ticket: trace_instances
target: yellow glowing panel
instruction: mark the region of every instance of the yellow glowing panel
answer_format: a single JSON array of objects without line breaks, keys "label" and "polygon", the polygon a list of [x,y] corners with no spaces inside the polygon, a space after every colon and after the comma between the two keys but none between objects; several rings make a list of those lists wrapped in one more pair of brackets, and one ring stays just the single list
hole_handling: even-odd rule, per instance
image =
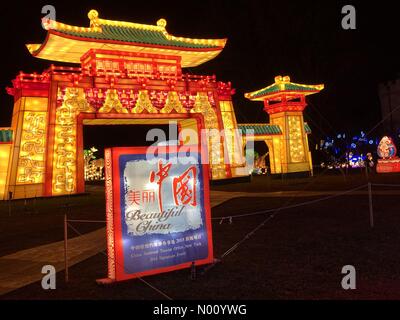
[{"label": "yellow glowing panel", "polygon": [[[77,124],[76,115],[79,108],[79,102],[70,99],[67,91],[63,103],[57,110],[56,116],[54,151],[53,166],[53,178],[52,182],[53,188],[53,194],[66,194],[76,192],[76,128]],[[67,88],[68,91],[71,88]]]},{"label": "yellow glowing panel", "polygon": [[[280,137],[275,137],[274,136],[272,145],[273,147],[273,156],[272,160],[270,157],[271,169],[271,173],[275,174],[282,173],[282,153],[284,150],[284,148],[282,148],[282,138]],[[273,163],[273,168],[272,166]]]},{"label": "yellow glowing panel", "polygon": [[286,138],[286,128],[284,124],[284,117],[276,117],[271,119],[271,124],[279,126],[282,132],[282,135],[278,137],[273,137],[273,145],[275,169],[275,173],[285,173],[288,161],[286,151],[286,144],[284,138],[285,136]]},{"label": "yellow glowing panel", "polygon": [[233,110],[232,101],[220,101],[220,106],[224,127],[225,139],[226,147],[228,152],[230,164],[234,166],[243,164],[244,160],[242,156],[242,152],[240,144],[235,129],[237,129],[236,121],[235,116]]},{"label": "yellow glowing panel", "polygon": [[188,119],[181,121],[179,121],[180,125],[180,129],[179,138],[182,141],[183,145],[197,145],[199,142],[199,136],[200,132],[198,132],[198,124],[196,120],[192,118],[193,119]]},{"label": "yellow glowing panel", "polygon": [[301,116],[288,116],[288,122],[289,142],[290,160],[295,163],[302,162],[306,161],[305,157],[303,136],[302,131],[302,125]]},{"label": "yellow glowing panel", "polygon": [[46,140],[47,118],[47,112],[34,112],[28,111],[24,113],[19,156],[16,183],[19,184],[28,184],[43,183],[44,181],[45,167],[45,152]]},{"label": "yellow glowing panel", "polygon": [[0,200],[3,200],[6,191],[5,189],[8,170],[8,164],[11,151],[11,144],[0,144]]},{"label": "yellow glowing panel", "polygon": [[43,97],[26,97],[25,100],[25,110],[28,111],[47,111],[48,105],[48,99]]},{"label": "yellow glowing panel", "polygon": [[231,101],[220,101],[220,108],[222,112],[232,112],[233,110]]},{"label": "yellow glowing panel", "polygon": [[201,113],[204,117],[204,122],[205,128],[207,132],[207,140],[209,156],[209,161],[211,169],[213,179],[222,179],[226,177],[224,158],[224,148],[221,142],[221,132],[218,123],[218,118],[216,113],[214,109],[211,105],[209,101],[208,96],[206,92],[198,92],[195,99],[195,103],[193,109],[189,112],[194,113]]}]

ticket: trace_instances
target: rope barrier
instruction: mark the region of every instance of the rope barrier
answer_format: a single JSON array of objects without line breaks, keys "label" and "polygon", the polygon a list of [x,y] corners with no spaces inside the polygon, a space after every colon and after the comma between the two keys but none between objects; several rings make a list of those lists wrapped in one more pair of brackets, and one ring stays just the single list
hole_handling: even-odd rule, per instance
[{"label": "rope barrier", "polygon": [[[274,212],[265,219],[258,225],[248,233],[239,241],[237,242],[220,256],[220,259],[216,259],[213,264],[206,267],[203,271],[203,275],[211,269],[218,263],[222,262],[222,260],[234,251],[243,243],[250,238],[260,229],[268,222],[274,218],[279,212],[286,209],[291,208],[299,207],[304,205],[318,202],[337,197],[342,195],[347,194],[366,187],[370,184],[366,184],[355,188],[319,199],[309,201],[299,204],[291,205],[259,212],[233,216],[223,217],[222,219],[228,219],[226,218],[232,219],[238,217],[250,216],[257,214],[264,214],[270,212]],[[216,219],[220,219],[222,218],[213,218]]]},{"label": "rope barrier", "polygon": [[[215,217],[211,220],[220,220],[221,225],[225,219],[229,219],[229,223],[232,224],[233,222],[233,218],[237,218],[246,217],[270,213],[273,212],[258,225],[248,233],[239,241],[237,242],[220,256],[220,259],[215,259],[213,264],[209,265],[203,271],[203,275],[212,268],[218,263],[222,262],[222,260],[234,251],[243,243],[250,238],[260,229],[268,222],[274,218],[280,211],[299,207],[327,200],[341,196],[361,189],[366,187],[373,186],[381,186],[400,187],[400,185],[394,184],[376,184],[368,183],[370,184],[365,184],[352,189],[337,193],[318,199],[308,201],[296,204],[285,206],[278,208],[271,209],[255,212],[239,215],[234,215],[223,217]],[[76,229],[68,222],[87,223],[106,223],[106,221],[96,220],[67,220],[67,224],[73,231],[79,235],[83,235]],[[159,289],[155,287],[146,281],[139,277],[137,278],[151,288],[169,300],[174,300]],[[109,256],[103,251],[100,252],[107,257]],[[114,259],[115,264],[119,263]]]},{"label": "rope barrier", "polygon": [[[400,187],[400,185],[394,184],[375,184],[369,183],[352,189],[341,192],[322,198],[301,203],[282,207],[274,209],[265,210],[263,211],[240,215],[231,216],[223,217],[216,217],[211,219],[216,220],[221,219],[220,224],[226,219],[230,219],[230,222],[234,218],[244,217],[258,215],[273,212],[271,215],[264,220],[255,228],[245,235],[246,236],[237,242],[230,248],[221,255],[220,259],[215,259],[214,263],[206,267],[203,271],[203,275],[208,271],[213,268],[216,264],[222,262],[222,260],[235,250],[243,243],[247,240],[252,236],[269,221],[276,216],[279,212],[283,210],[302,206],[326,200],[350,193],[363,188],[368,187],[369,194],[371,197],[371,193],[370,186],[385,186]],[[371,218],[371,227],[373,227],[373,216],[369,218]],[[370,210],[372,210],[371,206],[372,204],[370,201]]]},{"label": "rope barrier", "polygon": [[230,219],[230,223],[231,222],[233,218],[237,218],[246,217],[265,214],[277,211],[277,210],[281,211],[282,210],[290,209],[307,205],[323,201],[353,192],[360,189],[365,188],[369,185],[365,184],[356,188],[348,190],[318,199],[308,201],[296,204],[278,208],[271,209],[260,211],[245,214],[220,217],[213,217],[212,220],[221,220],[220,223],[221,225],[224,219]]},{"label": "rope barrier", "polygon": [[372,186],[379,186],[377,187],[381,186],[396,187],[400,187],[400,184],[379,184],[371,183]]}]

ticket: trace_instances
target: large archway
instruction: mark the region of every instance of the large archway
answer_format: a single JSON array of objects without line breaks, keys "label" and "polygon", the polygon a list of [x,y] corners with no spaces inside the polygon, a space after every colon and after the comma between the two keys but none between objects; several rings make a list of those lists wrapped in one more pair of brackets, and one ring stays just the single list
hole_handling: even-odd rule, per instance
[{"label": "large archway", "polygon": [[[77,143],[76,156],[77,160],[76,175],[76,192],[80,193],[85,191],[84,166],[84,136],[83,131],[86,126],[99,126],[101,127],[117,125],[130,126],[134,126],[143,125],[147,127],[160,128],[160,126],[165,129],[170,126],[175,127],[178,139],[177,143],[181,145],[190,144],[200,145],[201,141],[200,136],[201,129],[204,128],[203,119],[202,115],[191,114],[193,115],[172,114],[156,117],[144,114],[140,115],[135,115],[129,114],[125,115],[115,114],[114,117],[110,113],[106,117],[90,114],[82,114],[78,117],[77,132]],[[181,131],[184,129],[189,129],[196,133],[192,136],[187,140],[181,136]],[[151,144],[153,143],[143,141],[142,145]],[[171,137],[166,133],[166,139]]]}]

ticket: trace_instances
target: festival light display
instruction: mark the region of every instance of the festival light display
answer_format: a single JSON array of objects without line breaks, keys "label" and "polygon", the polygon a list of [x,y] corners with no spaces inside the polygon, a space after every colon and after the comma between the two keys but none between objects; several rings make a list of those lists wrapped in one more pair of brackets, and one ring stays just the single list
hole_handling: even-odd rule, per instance
[{"label": "festival light display", "polygon": [[292,83],[289,76],[277,76],[273,84],[262,89],[245,94],[245,97],[253,101],[264,101],[264,109],[269,115],[271,124],[279,127],[282,131],[282,136],[278,137],[269,137],[261,135],[254,135],[254,139],[260,141],[264,141],[268,144],[271,162],[271,172],[284,174],[300,172],[308,172],[312,170],[311,157],[309,150],[306,128],[303,118],[303,112],[307,104],[305,98],[308,95],[320,92],[324,87],[324,85],[308,85]]},{"label": "festival light display", "polygon": [[320,143],[315,146],[315,150],[320,150],[321,162],[320,164],[322,168],[334,169],[347,168],[354,168],[375,167],[374,155],[379,141],[376,137],[367,137],[364,131],[362,131],[358,134],[354,135],[343,133],[338,133],[320,140]]},{"label": "festival light display", "polygon": [[46,125],[47,117],[47,111],[34,111],[31,109],[42,110],[46,110],[47,106],[47,99],[43,98],[38,98],[34,99],[30,98],[25,98],[25,110],[23,118],[21,141],[19,152],[19,161],[17,171],[17,176],[16,181],[17,185],[28,184],[38,184],[44,182],[45,164],[45,147],[47,127]]},{"label": "festival light display", "polygon": [[400,172],[400,158],[396,157],[397,149],[394,143],[392,137],[384,136],[381,140],[378,146],[377,151],[378,154],[381,159],[378,159],[377,167],[376,169],[378,173]]},{"label": "festival light display", "polygon": [[85,181],[93,181],[104,180],[104,174],[103,169],[105,165],[104,160],[105,159],[101,158],[97,159],[95,155],[95,154],[98,150],[94,147],[91,148],[86,150],[84,150],[84,175]]},{"label": "festival light display", "polygon": [[[197,66],[219,55],[226,44],[226,39],[194,39],[172,36],[167,32],[165,19],[159,19],[156,25],[149,25],[101,19],[97,11],[91,10],[88,15],[90,22],[90,27],[77,27],[54,21],[47,21],[47,35],[44,43],[26,45],[34,57],[53,61],[79,63],[81,67],[51,66],[41,74],[20,72],[6,91],[14,97],[14,109],[11,127],[6,129],[12,131],[13,139],[7,149],[9,161],[2,163],[3,175],[0,180],[1,199],[60,195],[84,192],[84,174],[83,125],[141,124],[152,125],[167,124],[171,121],[177,122],[179,129],[189,128],[197,132],[206,128],[210,180],[229,179],[245,175],[244,141],[239,134],[246,125],[237,124],[232,101],[233,90],[230,82],[217,81],[216,76],[186,74],[183,68]],[[251,124],[249,129],[268,128],[255,138],[266,141],[270,149],[272,173],[281,173],[310,170],[307,140],[302,114],[305,105],[304,96],[322,90],[321,86],[297,86],[288,82],[288,77],[280,78],[276,85],[291,87],[278,90],[274,87],[263,95],[262,91],[249,94],[248,98],[266,100],[266,111],[270,114],[271,124]],[[268,105],[268,101],[283,100],[274,107]],[[293,97],[300,97],[301,103],[289,101]],[[270,127],[279,129],[269,131]]]}]

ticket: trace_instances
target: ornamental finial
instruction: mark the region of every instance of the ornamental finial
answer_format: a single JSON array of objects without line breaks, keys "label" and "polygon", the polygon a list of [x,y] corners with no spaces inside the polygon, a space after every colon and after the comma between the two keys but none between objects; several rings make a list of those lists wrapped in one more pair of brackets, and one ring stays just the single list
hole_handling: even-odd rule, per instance
[{"label": "ornamental finial", "polygon": [[279,75],[280,76],[276,76],[275,79],[274,77],[275,83],[279,84],[280,83],[289,83],[290,81],[290,77],[288,76],[283,76],[283,77]]},{"label": "ornamental finial", "polygon": [[165,28],[167,24],[167,23],[166,19],[162,18],[157,21],[157,26],[160,27]]},{"label": "ornamental finial", "polygon": [[88,17],[90,20],[90,25],[91,27],[95,27],[98,26],[98,19],[99,15],[97,10],[96,10],[93,9],[88,12]]}]

